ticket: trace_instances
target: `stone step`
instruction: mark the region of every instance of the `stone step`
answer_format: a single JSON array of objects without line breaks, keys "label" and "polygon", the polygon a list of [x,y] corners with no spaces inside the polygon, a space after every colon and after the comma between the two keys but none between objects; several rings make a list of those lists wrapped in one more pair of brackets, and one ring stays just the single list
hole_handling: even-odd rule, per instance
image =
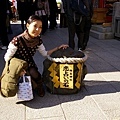
[{"label": "stone step", "polygon": [[111,32],[103,32],[105,33],[97,31],[91,29],[90,32],[90,36],[95,37],[93,38],[102,39],[100,40],[105,39],[113,39],[114,37],[113,33]]},{"label": "stone step", "polygon": [[92,25],[91,29],[96,31],[104,33],[107,32],[112,32],[112,27],[110,26],[104,27],[101,25]]}]

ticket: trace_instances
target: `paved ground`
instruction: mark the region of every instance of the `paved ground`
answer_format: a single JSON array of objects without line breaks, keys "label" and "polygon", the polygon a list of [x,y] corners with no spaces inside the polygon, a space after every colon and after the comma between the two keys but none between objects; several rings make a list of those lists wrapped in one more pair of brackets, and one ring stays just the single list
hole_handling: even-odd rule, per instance
[{"label": "paved ground", "polygon": [[[108,40],[98,40],[91,37],[90,38],[88,45],[89,49],[84,53],[88,54],[88,59],[86,62],[86,64],[88,68],[88,73],[85,78],[85,88],[81,88],[83,89],[77,94],[69,95],[52,95],[47,92],[43,98],[41,98],[37,96],[36,95],[33,101],[27,102],[23,104],[16,104],[16,97],[10,98],[4,98],[0,96],[0,120],[120,120],[120,41],[114,39]],[[44,36],[42,36],[43,40],[43,41],[47,49],[50,49],[63,43],[67,43],[68,37],[67,28],[58,29],[51,31],[48,30]],[[39,67],[39,71],[42,73],[43,66],[42,63],[44,59],[39,53],[36,53],[35,57],[34,57],[36,62]],[[6,51],[4,50],[0,50],[0,63],[1,63],[0,71],[1,73],[4,65],[4,63],[3,56]],[[12,26],[14,33],[14,35],[20,33],[21,31],[21,27],[16,24],[12,25]],[[9,35],[10,40],[12,37],[12,35]]]}]

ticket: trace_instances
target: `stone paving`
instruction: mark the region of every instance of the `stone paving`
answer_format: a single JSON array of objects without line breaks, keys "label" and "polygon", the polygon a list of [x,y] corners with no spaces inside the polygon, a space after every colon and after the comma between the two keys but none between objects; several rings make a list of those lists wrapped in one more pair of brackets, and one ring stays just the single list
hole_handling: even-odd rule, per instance
[{"label": "stone paving", "polygon": [[[8,98],[4,98],[0,96],[0,120],[120,120],[120,41],[119,41],[115,39],[103,40],[99,40],[92,37],[90,37],[87,50],[85,51],[84,51],[88,56],[86,63],[88,69],[88,73],[84,79],[85,83],[85,87],[81,89],[80,93],[69,95],[53,95],[49,93],[48,94],[47,90],[45,96],[41,98],[36,95],[34,99],[32,101],[23,103],[24,104],[16,104],[17,99],[15,95],[15,97]],[[68,42],[68,35],[67,28],[58,28],[50,32],[49,30],[42,36],[44,45],[45,45],[47,50]],[[39,71],[42,73],[43,68],[43,64],[42,63],[45,58],[43,58],[37,51],[34,58],[36,62],[39,67]],[[14,33],[13,35],[9,35],[9,39],[11,40],[13,36],[18,34],[22,32],[21,30],[21,26],[17,23],[12,25],[12,28]],[[1,73],[4,66],[4,61],[3,57],[6,51],[7,50],[0,50],[0,64],[1,62],[0,73]],[[75,40],[77,43],[77,38]]]}]

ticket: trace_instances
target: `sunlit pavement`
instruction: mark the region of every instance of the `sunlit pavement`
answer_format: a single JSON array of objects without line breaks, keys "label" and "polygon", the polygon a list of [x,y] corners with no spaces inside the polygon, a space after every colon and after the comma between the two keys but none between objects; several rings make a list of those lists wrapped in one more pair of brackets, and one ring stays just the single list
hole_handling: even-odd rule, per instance
[{"label": "sunlit pavement", "polygon": [[[17,99],[16,96],[11,98],[6,98],[0,97],[0,120],[120,120],[120,41],[114,39],[104,40],[99,40],[92,37],[91,36],[86,50],[87,51],[84,51],[88,56],[86,63],[88,69],[88,73],[84,79],[85,83],[85,88],[82,88],[80,92],[76,94],[70,95],[53,95],[49,93],[48,94],[47,90],[45,96],[41,98],[36,95],[33,101],[27,102],[23,104],[16,104]],[[45,45],[47,50],[51,49],[64,43],[68,43],[68,33],[67,28],[59,28],[59,27],[54,30],[51,31],[49,30],[42,36],[44,45]],[[34,58],[39,68],[39,70],[42,74],[43,67],[42,61],[46,58],[44,58],[37,52]],[[13,31],[13,35],[9,35],[9,39],[11,40],[13,36],[18,34],[22,32],[21,27],[20,25],[16,24],[15,23],[12,27]],[[1,64],[0,71],[1,73],[4,65],[4,63],[3,56],[6,51],[7,50],[0,50],[0,62]],[[76,44],[77,44],[77,38],[75,38]],[[77,50],[77,45],[75,49]]]}]

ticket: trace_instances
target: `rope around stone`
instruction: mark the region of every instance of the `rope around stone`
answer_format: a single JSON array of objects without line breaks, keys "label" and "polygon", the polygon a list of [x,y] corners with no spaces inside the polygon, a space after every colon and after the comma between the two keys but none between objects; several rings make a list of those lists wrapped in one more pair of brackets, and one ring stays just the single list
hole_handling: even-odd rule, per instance
[{"label": "rope around stone", "polygon": [[80,63],[78,62],[82,63],[86,61],[88,57],[85,53],[85,56],[82,58],[76,58],[63,56],[63,58],[53,58],[49,56],[48,57],[49,60],[54,62],[65,63]]}]

